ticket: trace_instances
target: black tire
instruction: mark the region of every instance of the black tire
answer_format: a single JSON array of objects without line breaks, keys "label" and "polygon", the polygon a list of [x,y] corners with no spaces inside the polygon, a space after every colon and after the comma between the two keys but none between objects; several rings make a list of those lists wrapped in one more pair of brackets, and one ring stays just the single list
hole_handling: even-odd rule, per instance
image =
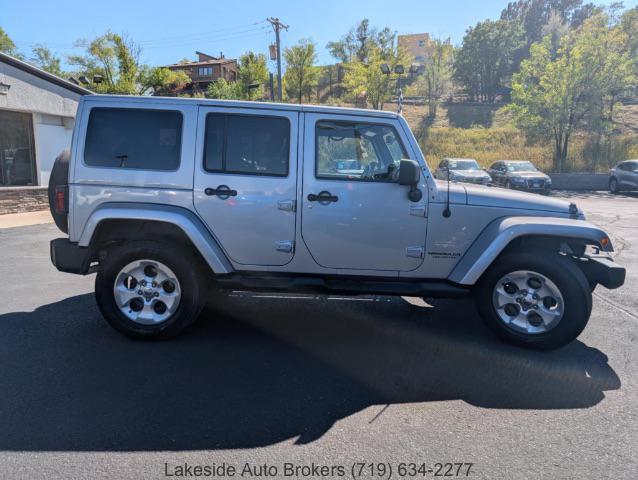
[{"label": "black tire", "polygon": [[56,213],[55,202],[55,194],[57,187],[68,186],[70,150],[65,150],[59,154],[55,161],[50,175],[48,187],[48,200],[51,214],[56,225],[63,233],[68,233],[68,218],[66,214]]},{"label": "black tire", "polygon": [[[95,296],[100,311],[109,324],[118,331],[130,337],[140,339],[164,339],[173,337],[187,330],[197,319],[205,304],[205,275],[201,267],[201,260],[192,252],[177,245],[147,241],[137,241],[114,247],[108,250],[105,258],[101,263],[95,282]],[[181,299],[177,310],[168,318],[161,323],[150,325],[143,325],[132,320],[122,313],[116,303],[113,289],[118,273],[129,263],[142,259],[155,260],[164,264],[175,273],[181,288]]]},{"label": "black tire", "polygon": [[[531,249],[526,251],[505,253],[486,271],[475,289],[475,298],[480,315],[490,329],[499,336],[511,343],[521,346],[545,350],[557,349],[575,340],[585,327],[590,317],[592,306],[591,286],[583,272],[566,256],[542,249]],[[558,324],[553,328],[543,333],[527,334],[514,330],[503,323],[497,313],[492,301],[493,287],[502,277],[517,270],[528,270],[536,272],[550,279],[559,289],[564,301],[564,313]]]},{"label": "black tire", "polygon": [[609,181],[609,191],[614,194],[619,192],[618,183],[617,179],[614,177],[612,177]]}]

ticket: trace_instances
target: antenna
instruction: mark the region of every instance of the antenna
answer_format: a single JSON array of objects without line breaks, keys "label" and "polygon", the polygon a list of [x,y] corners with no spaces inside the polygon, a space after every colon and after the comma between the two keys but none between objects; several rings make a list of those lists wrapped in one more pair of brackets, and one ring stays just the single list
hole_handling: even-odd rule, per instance
[{"label": "antenna", "polygon": [[451,216],[450,203],[450,170],[449,165],[448,163],[447,170],[447,194],[446,207],[442,213],[442,214],[444,218],[448,218]]}]

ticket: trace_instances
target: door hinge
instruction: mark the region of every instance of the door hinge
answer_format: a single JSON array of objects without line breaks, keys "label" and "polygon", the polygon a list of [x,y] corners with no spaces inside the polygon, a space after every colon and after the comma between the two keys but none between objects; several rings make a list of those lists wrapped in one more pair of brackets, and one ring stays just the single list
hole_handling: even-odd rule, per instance
[{"label": "door hinge", "polygon": [[285,240],[281,241],[277,241],[276,244],[276,250],[280,252],[291,253],[294,251],[294,246],[295,242],[291,240]]},{"label": "door hinge", "polygon": [[279,210],[291,212],[295,212],[296,210],[296,201],[294,200],[279,200],[277,203],[277,207]]},{"label": "door hinge", "polygon": [[411,205],[410,208],[410,215],[422,217],[426,217],[426,211],[427,213],[426,205]]},{"label": "door hinge", "polygon": [[406,256],[414,258],[423,258],[424,254],[424,248],[420,246],[410,246],[405,249]]}]

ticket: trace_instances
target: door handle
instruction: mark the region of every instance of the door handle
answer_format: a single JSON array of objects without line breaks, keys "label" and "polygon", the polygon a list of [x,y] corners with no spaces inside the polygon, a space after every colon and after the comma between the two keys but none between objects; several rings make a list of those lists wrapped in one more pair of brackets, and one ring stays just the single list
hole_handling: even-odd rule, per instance
[{"label": "door handle", "polygon": [[204,193],[208,196],[217,196],[221,199],[227,199],[232,196],[236,196],[238,191],[231,189],[226,185],[219,185],[216,189],[210,188],[205,188]]},{"label": "door handle", "polygon": [[338,202],[338,196],[334,195],[327,191],[322,191],[318,194],[312,194],[312,193],[307,196],[308,201],[312,202],[316,201],[322,204],[327,204],[333,202]]}]

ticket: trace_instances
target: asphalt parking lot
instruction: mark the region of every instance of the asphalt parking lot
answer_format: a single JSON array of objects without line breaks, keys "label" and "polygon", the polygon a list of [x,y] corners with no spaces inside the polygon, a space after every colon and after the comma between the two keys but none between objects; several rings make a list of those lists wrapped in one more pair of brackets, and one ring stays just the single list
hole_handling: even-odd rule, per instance
[{"label": "asphalt parking lot", "polygon": [[121,337],[103,321],[92,298],[93,278],[57,273],[48,259],[48,241],[59,234],[52,224],[0,229],[0,478],[164,478],[179,465],[273,465],[279,468],[276,478],[283,478],[282,465],[343,465],[349,475],[352,462],[417,463],[473,462],[470,478],[592,478],[636,479],[638,459],[638,195],[572,194],[591,221],[607,229],[617,247],[616,259],[628,268],[627,285],[617,290],[596,289],[591,322],[579,339],[562,350],[544,353],[524,350],[501,343],[485,330],[470,300],[437,301],[433,307],[415,299],[376,297],[345,298],[236,293],[213,301],[192,333],[169,342],[138,342]]}]

